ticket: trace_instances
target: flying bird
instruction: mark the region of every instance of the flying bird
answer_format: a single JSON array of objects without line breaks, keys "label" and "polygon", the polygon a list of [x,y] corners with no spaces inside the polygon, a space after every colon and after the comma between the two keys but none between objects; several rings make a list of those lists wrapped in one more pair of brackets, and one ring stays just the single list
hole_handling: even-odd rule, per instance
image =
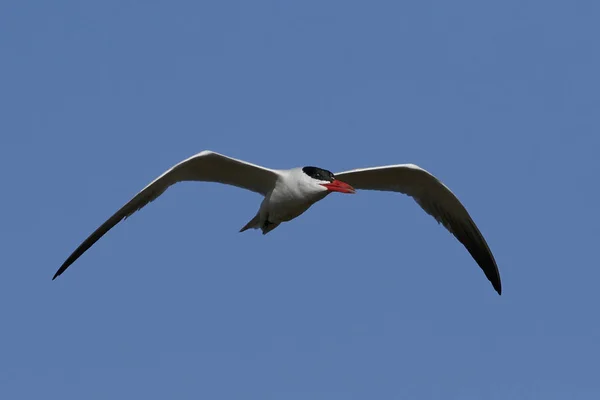
[{"label": "flying bird", "polygon": [[53,280],[60,275],[97,241],[118,223],[156,199],[172,185],[184,181],[216,182],[231,185],[261,194],[264,198],[256,214],[239,232],[259,228],[265,235],[283,222],[290,221],[302,214],[314,204],[333,192],[355,194],[355,189],[398,192],[411,196],[424,211],[440,223],[462,243],[482,270],[497,292],[501,295],[501,281],[495,260],[483,236],[465,208],[448,187],[427,171],[413,164],[401,164],[357,169],[336,173],[317,167],[308,166],[284,170],[270,169],[210,151],[202,151],[172,167],[149,184],[92,233],[64,262],[54,275]]}]

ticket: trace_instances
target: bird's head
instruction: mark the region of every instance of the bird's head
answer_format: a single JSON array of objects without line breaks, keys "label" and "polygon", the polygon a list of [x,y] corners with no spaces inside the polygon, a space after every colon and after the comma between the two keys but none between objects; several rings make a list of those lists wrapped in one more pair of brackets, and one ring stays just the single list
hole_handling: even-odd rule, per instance
[{"label": "bird's head", "polygon": [[332,172],[324,169],[312,166],[307,166],[302,168],[302,171],[316,187],[320,190],[324,190],[328,192],[337,192],[351,194],[355,193],[355,189],[347,183],[337,180]]}]

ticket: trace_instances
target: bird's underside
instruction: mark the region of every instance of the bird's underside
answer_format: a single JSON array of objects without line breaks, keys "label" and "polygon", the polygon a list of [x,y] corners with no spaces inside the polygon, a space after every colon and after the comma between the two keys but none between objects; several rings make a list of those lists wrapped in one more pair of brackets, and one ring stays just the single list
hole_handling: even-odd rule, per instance
[{"label": "bird's underside", "polygon": [[308,167],[280,170],[270,169],[209,151],[203,151],[177,164],[154,180],[115,213],[78,246],[55,273],[53,280],[60,275],[98,240],[118,223],[156,199],[176,182],[189,181],[214,182],[231,185],[261,194],[264,198],[257,213],[239,232],[259,228],[265,235],[284,222],[289,221],[304,213],[310,206],[333,192],[354,193],[355,189],[398,192],[412,197],[424,211],[445,227],[467,249],[498,293],[502,292],[500,277],[495,260],[483,236],[458,198],[441,182],[428,172],[413,164],[401,164],[351,170],[335,174],[317,167]]}]

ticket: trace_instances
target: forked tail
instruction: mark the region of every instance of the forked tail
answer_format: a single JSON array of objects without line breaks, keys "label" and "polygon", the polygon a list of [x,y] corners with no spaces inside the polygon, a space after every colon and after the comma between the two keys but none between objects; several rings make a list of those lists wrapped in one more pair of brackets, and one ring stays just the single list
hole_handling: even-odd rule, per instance
[{"label": "forked tail", "polygon": [[238,232],[243,232],[249,229],[261,229],[263,234],[266,234],[277,227],[280,223],[272,223],[267,220],[261,225],[260,222],[260,213],[258,213]]},{"label": "forked tail", "polygon": [[260,213],[258,213],[238,232],[243,232],[249,229],[258,229],[259,227],[260,217]]}]

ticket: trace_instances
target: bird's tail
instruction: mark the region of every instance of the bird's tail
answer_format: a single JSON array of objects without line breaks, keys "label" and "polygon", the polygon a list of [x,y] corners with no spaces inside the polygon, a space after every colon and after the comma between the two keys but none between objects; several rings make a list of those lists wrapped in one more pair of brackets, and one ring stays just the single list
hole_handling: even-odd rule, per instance
[{"label": "bird's tail", "polygon": [[249,229],[257,229],[259,228],[260,216],[258,212],[239,232],[243,232]]}]

